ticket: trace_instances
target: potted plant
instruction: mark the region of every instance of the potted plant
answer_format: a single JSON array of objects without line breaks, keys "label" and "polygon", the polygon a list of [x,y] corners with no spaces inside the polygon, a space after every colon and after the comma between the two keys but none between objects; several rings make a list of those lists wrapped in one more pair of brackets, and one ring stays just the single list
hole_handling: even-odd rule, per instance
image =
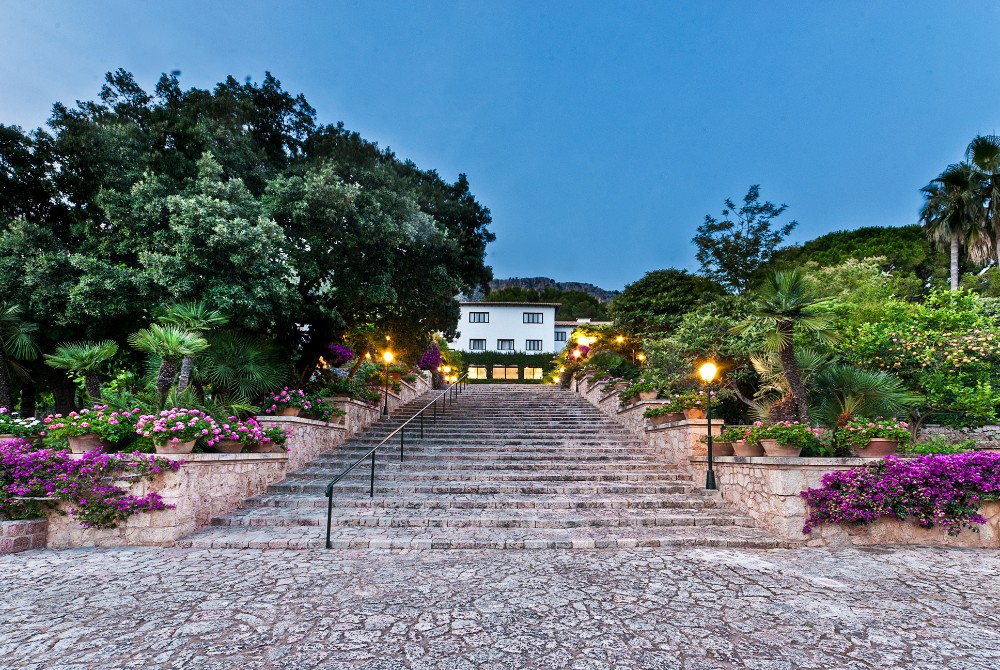
[{"label": "potted plant", "polygon": [[648,408],[644,411],[643,416],[649,419],[653,426],[659,426],[679,421],[683,419],[684,415],[676,410],[669,401],[657,407]]},{"label": "potted plant", "polygon": [[249,446],[258,443],[263,437],[263,431],[259,423],[252,418],[242,421],[235,416],[230,416],[224,421],[216,421],[217,427],[212,430],[213,436],[208,441],[208,446],[218,453],[239,453]]},{"label": "potted plant", "polygon": [[872,420],[863,419],[855,419],[850,421],[844,426],[836,431],[835,436],[838,442],[851,448],[857,456],[864,458],[879,458],[896,452],[899,447],[908,445],[911,439],[911,434],[908,423],[880,417]]},{"label": "potted plant", "polygon": [[713,408],[717,407],[718,403],[716,396],[714,392],[696,391],[690,393],[684,394],[677,397],[676,406],[684,413],[684,417],[689,420],[704,419],[706,416],[706,409],[710,401]]},{"label": "potted plant", "polygon": [[[85,453],[93,451],[102,451],[116,442],[125,440],[133,429],[134,424],[131,419],[133,412],[129,411],[128,421],[117,412],[107,412],[107,407],[98,405],[91,409],[86,408],[76,412],[71,412],[64,417],[60,414],[48,416],[43,420],[48,436],[67,440],[72,453]],[[141,413],[136,409],[135,414]]]},{"label": "potted plant", "polygon": [[766,455],[773,457],[798,457],[803,449],[815,445],[818,441],[818,431],[805,424],[786,421],[769,424],[764,424],[757,422],[752,430],[756,439],[762,446]]},{"label": "potted plant", "polygon": [[191,453],[198,439],[210,440],[215,434],[214,432],[218,427],[212,417],[199,410],[178,408],[161,411],[158,415],[142,415],[136,425],[136,433],[152,440],[158,454],[184,454]]},{"label": "potted plant", "polygon": [[636,399],[645,401],[654,399],[658,396],[658,391],[655,385],[650,381],[640,380],[633,383],[620,393],[620,400],[623,405],[631,402],[635,402]]},{"label": "potted plant", "polygon": [[283,428],[275,424],[272,424],[262,427],[262,434],[260,440],[255,444],[249,446],[246,450],[252,453],[263,453],[282,452],[287,451],[286,442],[293,432],[291,428]]},{"label": "potted plant", "polygon": [[[721,431],[719,435],[713,438],[713,455],[722,456],[726,456],[741,455],[735,453],[735,443],[741,440],[745,440],[746,428],[741,428],[731,427]],[[707,445],[707,436],[702,436],[698,439]]]},{"label": "potted plant", "polygon": [[326,423],[342,425],[346,424],[346,411],[336,406],[333,399],[321,397],[311,397],[310,402],[312,406],[309,412],[309,417]]},{"label": "potted plant", "polygon": [[44,434],[44,423],[35,417],[21,417],[15,412],[11,412],[6,408],[0,406],[0,440],[22,439],[28,442],[34,442]]},{"label": "potted plant", "polygon": [[336,376],[324,387],[319,395],[329,402],[347,402],[354,398],[356,393],[356,384],[353,380],[346,376]]},{"label": "potted plant", "polygon": [[301,411],[311,409],[311,404],[305,392],[302,389],[290,390],[286,386],[283,390],[273,394],[265,401],[265,405],[270,404],[270,406],[265,408],[265,413],[269,414],[273,413],[278,416],[298,416]]}]

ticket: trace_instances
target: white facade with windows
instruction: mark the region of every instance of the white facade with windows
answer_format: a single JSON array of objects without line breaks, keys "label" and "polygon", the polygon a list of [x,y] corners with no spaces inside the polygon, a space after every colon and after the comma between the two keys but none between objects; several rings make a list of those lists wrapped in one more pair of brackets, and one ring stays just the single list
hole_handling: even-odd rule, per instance
[{"label": "white facade with windows", "polygon": [[460,335],[448,345],[453,349],[466,352],[555,353],[562,349],[566,342],[556,342],[555,316],[559,305],[555,303],[514,303],[462,302],[461,315],[457,330]]}]

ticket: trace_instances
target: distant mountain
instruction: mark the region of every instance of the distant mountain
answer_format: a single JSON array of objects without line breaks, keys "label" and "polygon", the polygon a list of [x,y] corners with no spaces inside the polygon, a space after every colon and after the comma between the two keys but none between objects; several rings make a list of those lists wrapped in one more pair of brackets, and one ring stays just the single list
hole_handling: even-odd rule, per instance
[{"label": "distant mountain", "polygon": [[[562,291],[580,291],[592,296],[604,305],[610,302],[621,291],[609,291],[589,283],[575,282],[558,282],[548,277],[533,277],[531,278],[519,278],[497,279],[491,281],[490,286],[491,290],[513,287],[541,291],[545,289],[554,289]],[[484,300],[483,295],[478,295],[473,300]]]}]

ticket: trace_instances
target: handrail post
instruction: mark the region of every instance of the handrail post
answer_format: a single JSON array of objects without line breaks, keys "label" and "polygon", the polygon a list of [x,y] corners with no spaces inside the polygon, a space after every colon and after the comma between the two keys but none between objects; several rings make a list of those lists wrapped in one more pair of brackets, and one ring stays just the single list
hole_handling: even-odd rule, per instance
[{"label": "handrail post", "polygon": [[423,411],[421,411],[420,416],[420,439],[423,440],[424,438],[424,416]]},{"label": "handrail post", "polygon": [[404,440],[405,428],[400,430],[400,462],[404,461],[403,460],[404,452]]},{"label": "handrail post", "polygon": [[328,500],[327,510],[326,533],[326,540],[325,545],[326,549],[331,549],[331,536],[332,514],[332,494],[333,496],[332,485],[327,487],[326,492]]},{"label": "handrail post", "polygon": [[370,497],[374,497],[375,471],[375,451],[372,451],[371,458],[370,484]]}]

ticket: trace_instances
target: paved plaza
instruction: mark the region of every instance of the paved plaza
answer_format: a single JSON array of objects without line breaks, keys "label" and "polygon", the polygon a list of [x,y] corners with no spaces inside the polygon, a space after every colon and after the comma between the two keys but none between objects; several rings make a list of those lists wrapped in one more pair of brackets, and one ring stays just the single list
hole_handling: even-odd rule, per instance
[{"label": "paved plaza", "polygon": [[678,548],[626,550],[377,552],[371,551],[180,549],[135,548],[111,550],[36,551],[0,557],[0,667],[7,669],[164,669],[437,668],[462,669],[545,668],[601,669],[816,668],[994,669],[1000,667],[1000,593],[1000,554],[946,549],[875,550]]}]

